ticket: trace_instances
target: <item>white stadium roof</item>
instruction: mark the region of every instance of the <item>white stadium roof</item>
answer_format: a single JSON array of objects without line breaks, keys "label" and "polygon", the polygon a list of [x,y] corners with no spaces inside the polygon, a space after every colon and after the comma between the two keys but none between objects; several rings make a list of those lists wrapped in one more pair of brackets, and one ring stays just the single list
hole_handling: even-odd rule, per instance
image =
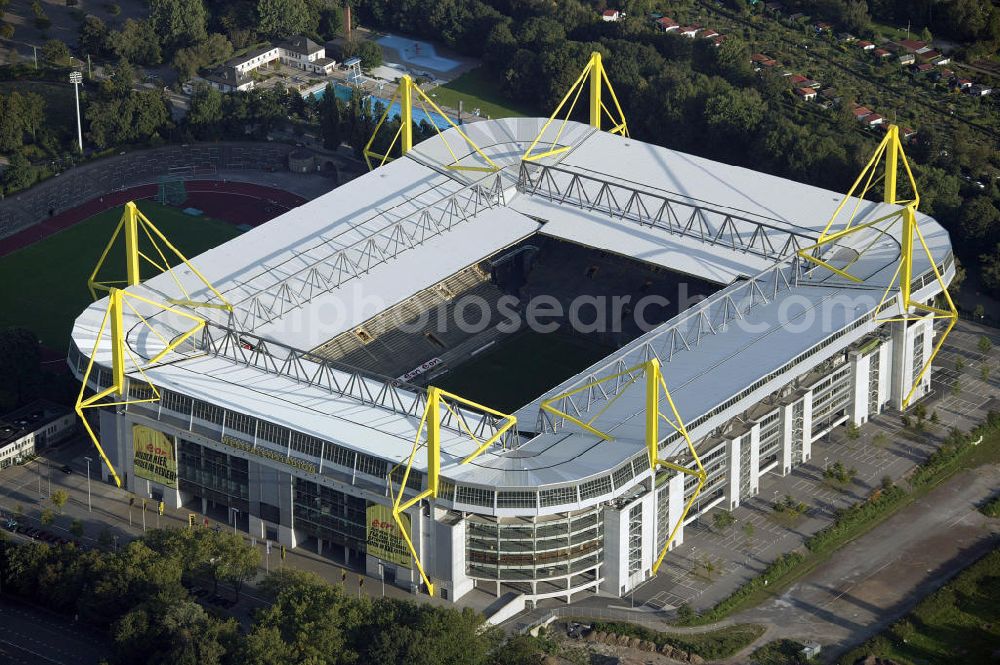
[{"label": "white stadium roof", "polygon": [[[545,120],[524,118],[479,122],[463,128],[502,170],[489,174],[445,169],[452,160],[446,141],[466,165],[476,160],[453,129],[418,145],[407,157],[396,160],[191,260],[236,308],[231,319],[221,310],[198,310],[213,322],[212,335],[224,340],[223,326],[266,340],[270,357],[247,360],[248,353],[219,342],[210,352],[175,353],[145,373],[159,386],[397,463],[407,459],[421,413],[377,405],[358,396],[388,390],[378,378],[358,378],[348,389],[331,392],[329,384],[350,384],[349,371],[333,375],[326,382],[302,379],[317,371],[290,349],[308,350],[462,269],[536,233],[627,256],[726,285],[717,293],[545,394],[551,396],[656,354],[662,359],[667,386],[696,439],[720,418],[734,415],[773,391],[779,374],[800,373],[874,329],[872,315],[899,262],[899,245],[889,234],[861,233],[849,237],[856,248],[873,244],[850,269],[864,281],[857,285],[820,268],[809,269],[789,257],[819,235],[843,197],[837,193],[601,132],[570,122],[559,141],[570,150],[528,165],[519,159]],[[457,483],[526,489],[580,481],[606,474],[643,452],[643,393],[637,381],[595,423],[617,438],[608,443],[569,427],[547,429],[515,450],[494,449],[465,466],[457,462],[475,448],[467,438],[445,427],[443,475]],[[107,304],[100,300],[77,318],[72,339],[89,356]],[[932,218],[920,217],[921,228],[939,266],[951,252],[948,235]],[[127,314],[129,348],[139,357],[151,357],[161,343]],[[169,275],[159,275],[130,290],[159,301],[179,295]],[[521,431],[539,432],[539,400],[528,394],[517,414]],[[861,219],[873,219],[897,207],[857,200]],[[137,307],[162,329],[182,328],[175,316]],[[97,351],[97,362],[110,365],[110,344],[105,340]],[[831,261],[850,261],[857,253],[842,245]],[[920,253],[912,274],[922,276],[930,267]],[[389,391],[412,400],[412,386],[398,386]],[[192,275],[180,271],[190,291],[201,287]],[[735,403],[725,404],[749,386],[757,387]],[[697,421],[715,409],[714,419]]]}]

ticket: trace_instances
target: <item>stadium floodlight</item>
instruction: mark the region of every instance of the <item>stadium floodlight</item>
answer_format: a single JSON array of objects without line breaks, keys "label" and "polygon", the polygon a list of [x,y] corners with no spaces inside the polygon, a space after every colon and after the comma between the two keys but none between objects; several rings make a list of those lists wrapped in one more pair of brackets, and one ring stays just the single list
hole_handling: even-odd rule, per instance
[{"label": "stadium floodlight", "polygon": [[70,73],[69,80],[74,86],[76,108],[76,112],[78,132],[78,145],[81,154],[83,153],[82,132],[78,87],[82,80],[82,75],[80,71],[75,70]]}]

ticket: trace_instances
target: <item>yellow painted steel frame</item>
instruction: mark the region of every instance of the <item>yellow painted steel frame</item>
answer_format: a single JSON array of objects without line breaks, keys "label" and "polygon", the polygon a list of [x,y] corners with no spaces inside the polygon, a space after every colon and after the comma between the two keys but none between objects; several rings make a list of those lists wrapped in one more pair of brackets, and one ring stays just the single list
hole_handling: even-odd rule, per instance
[{"label": "yellow painted steel frame", "polygon": [[[566,419],[582,429],[607,441],[614,440],[613,436],[596,428],[593,423],[624,393],[624,389],[635,382],[641,377],[645,377],[645,440],[651,472],[655,472],[660,466],[698,478],[698,483],[692,495],[685,504],[677,523],[673,526],[667,539],[652,568],[652,572],[656,574],[691,508],[699,495],[706,481],[706,473],[664,380],[659,360],[654,358],[543,401],[540,406],[545,411]],[[630,377],[618,389],[615,395],[589,419],[585,421],[558,408],[557,403],[599,385],[626,376]],[[691,469],[659,457],[659,427],[661,419],[685,439],[696,468]],[[660,409],[661,394],[670,408],[670,416],[664,414]]]},{"label": "yellow painted steel frame", "polygon": [[[926,318],[949,320],[948,324],[902,401],[903,409],[907,407],[919,385],[958,319],[958,312],[916,220],[916,211],[920,201],[918,189],[900,140],[898,126],[890,125],[884,138],[840,204],[814,244],[798,251],[799,256],[840,276],[857,283],[863,281],[846,271],[897,221],[901,223],[900,244],[900,261],[873,315],[880,322],[912,321]],[[947,305],[947,309],[926,305],[911,298],[912,273],[914,256],[914,236],[918,239],[929,262]],[[836,242],[849,235],[873,227],[879,234],[842,268],[836,268],[814,254],[820,247]],[[903,206],[901,210],[864,223],[854,223],[860,204],[871,188],[879,179],[884,181],[883,202]],[[902,316],[878,319],[878,313],[895,285],[900,290]],[[903,166],[913,194],[913,199],[900,200],[897,195],[897,176],[900,162]],[[858,189],[864,179],[864,185],[843,228],[831,233],[831,229],[848,202]],[[875,177],[882,157],[885,161],[883,176]],[[884,227],[878,227],[884,222],[890,222]]]},{"label": "yellow painted steel frame", "polygon": [[[153,366],[205,326],[204,320],[189,313],[113,287],[110,291],[108,306],[97,334],[91,356],[82,379],[81,389],[75,405],[75,410],[102,459],[109,469],[118,487],[122,486],[122,481],[107,456],[98,438],[84,414],[86,409],[159,401],[160,395],[156,388],[143,371]],[[146,363],[141,363],[128,347],[123,324],[123,313],[127,306],[151,332],[163,342],[164,348]],[[165,338],[128,301],[133,300],[152,305],[162,310],[171,312],[194,322],[192,328],[171,340]],[[94,365],[94,360],[107,330],[111,334],[112,378],[111,385],[89,397],[84,397]],[[132,366],[148,384],[152,392],[152,398],[130,399],[126,396],[126,362],[131,361]],[[114,394],[123,399],[107,402],[102,400]]]},{"label": "yellow painted steel frame", "polygon": [[[389,477],[389,486],[393,501],[392,508],[393,518],[403,537],[430,595],[434,595],[434,586],[424,568],[410,536],[402,520],[402,514],[409,508],[425,499],[437,497],[438,493],[441,462],[440,434],[441,418],[441,406],[453,417],[463,432],[477,444],[477,448],[459,463],[467,464],[483,453],[507,432],[516,426],[517,418],[432,386],[427,389],[427,401],[402,478],[398,492],[392,490],[391,474],[402,465],[393,468]],[[457,405],[469,407],[504,420],[490,437],[481,439],[470,429],[463,416],[456,410]],[[427,486],[423,491],[405,501],[403,499],[409,476],[417,451],[423,444],[427,450]]]},{"label": "yellow painted steel frame", "polygon": [[[606,113],[614,125],[607,131],[614,134],[628,136],[627,122],[615,92],[604,68],[601,53],[593,52],[589,61],[563,98],[522,157],[522,161],[532,161],[565,152],[570,146],[557,146],[585,86],[589,83],[589,124],[599,130],[602,126],[602,119]],[[547,151],[535,154],[534,150],[552,123],[560,116],[560,111],[572,99],[555,137],[550,143],[553,147]],[[612,114],[603,101],[603,92],[605,84],[613,102],[616,114]]]},{"label": "yellow painted steel frame", "polygon": [[[487,165],[483,166],[464,165],[458,164],[460,160],[438,126],[432,123],[438,134],[442,139],[453,160],[450,164],[444,165],[448,170],[483,172],[491,173],[499,171],[500,167],[493,162],[458,125],[453,122],[413,81],[409,75],[404,75],[400,80],[395,92],[387,104],[363,152],[367,164],[370,170],[382,165],[391,160],[390,154],[399,140],[401,155],[407,154],[413,147],[413,119],[412,115],[414,99],[429,119],[433,117],[432,113],[428,110],[428,106],[449,124]],[[400,102],[400,128],[394,136],[384,155],[371,150],[381,128],[388,118],[393,102]],[[378,165],[373,165],[372,158],[378,159]]]},{"label": "yellow painted steel frame", "polygon": [[[169,273],[180,291],[184,295],[184,299],[171,299],[169,303],[194,307],[206,307],[231,311],[232,307],[224,297],[202,274],[163,234],[138,208],[134,202],[130,201],[125,204],[122,216],[88,280],[88,287],[94,300],[98,299],[98,292],[111,292],[116,289],[139,284],[141,280],[141,258],[161,272]],[[160,242],[183,263],[212,293],[220,302],[208,302],[194,301],[175,274],[167,258],[167,254],[160,246]],[[98,274],[105,263],[118,237],[123,234],[125,240],[126,280],[98,281]],[[140,230],[143,232],[158,256],[159,262],[140,249]]]}]

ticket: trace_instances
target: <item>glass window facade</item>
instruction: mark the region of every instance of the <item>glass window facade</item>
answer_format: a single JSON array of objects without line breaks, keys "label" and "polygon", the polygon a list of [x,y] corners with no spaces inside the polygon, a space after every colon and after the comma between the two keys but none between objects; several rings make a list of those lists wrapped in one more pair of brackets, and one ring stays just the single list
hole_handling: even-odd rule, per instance
[{"label": "glass window facade", "polygon": [[295,478],[293,507],[295,528],[324,541],[347,546],[355,550],[364,551],[365,547],[366,512],[367,504],[365,500],[304,479]]}]

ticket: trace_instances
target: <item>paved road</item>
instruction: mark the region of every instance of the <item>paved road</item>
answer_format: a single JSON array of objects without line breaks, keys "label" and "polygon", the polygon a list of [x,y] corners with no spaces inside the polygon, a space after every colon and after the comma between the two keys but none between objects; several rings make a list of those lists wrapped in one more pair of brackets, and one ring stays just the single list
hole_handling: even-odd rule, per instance
[{"label": "paved road", "polygon": [[98,630],[86,630],[59,616],[4,599],[0,603],[0,665],[94,665],[110,654],[110,646]]},{"label": "paved road", "polygon": [[836,552],[831,559],[791,587],[779,597],[733,618],[737,621],[749,621],[769,625],[767,639],[786,638],[821,642],[830,658],[869,638],[909,611],[915,604],[979,557],[1000,545],[1000,520],[987,518],[976,509],[977,505],[994,494],[1000,485],[1000,466],[994,465],[961,474],[895,515],[877,528]]}]

